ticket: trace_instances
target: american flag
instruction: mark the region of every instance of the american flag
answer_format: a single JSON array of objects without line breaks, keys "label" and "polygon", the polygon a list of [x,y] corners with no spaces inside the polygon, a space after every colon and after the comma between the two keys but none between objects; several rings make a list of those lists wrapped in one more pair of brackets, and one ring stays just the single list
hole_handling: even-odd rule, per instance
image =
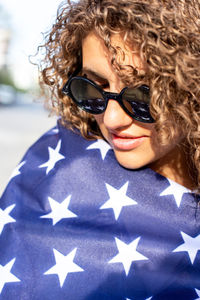
[{"label": "american flag", "polygon": [[0,202],[0,299],[7,300],[133,300],[185,300],[200,299],[200,209],[197,204],[199,199],[188,189],[156,173],[147,167],[137,170],[127,170],[118,164],[109,145],[104,140],[87,141],[78,134],[65,129],[59,124],[45,134],[28,150],[21,162],[14,171]]}]

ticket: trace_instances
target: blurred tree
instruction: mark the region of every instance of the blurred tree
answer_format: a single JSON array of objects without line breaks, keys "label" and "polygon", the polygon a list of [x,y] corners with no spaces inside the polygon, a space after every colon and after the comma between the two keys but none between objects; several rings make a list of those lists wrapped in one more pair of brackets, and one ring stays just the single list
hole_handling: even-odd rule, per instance
[{"label": "blurred tree", "polygon": [[9,85],[15,88],[15,85],[10,72],[9,71],[6,67],[2,68],[0,70],[0,84],[4,84]]}]

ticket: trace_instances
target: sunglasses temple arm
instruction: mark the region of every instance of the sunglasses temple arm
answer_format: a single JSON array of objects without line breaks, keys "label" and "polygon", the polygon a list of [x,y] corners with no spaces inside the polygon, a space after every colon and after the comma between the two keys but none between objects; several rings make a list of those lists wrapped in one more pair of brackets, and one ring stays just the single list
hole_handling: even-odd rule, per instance
[{"label": "sunglasses temple arm", "polygon": [[68,92],[68,82],[63,86],[62,91],[62,93],[66,95],[70,94]]},{"label": "sunglasses temple arm", "polygon": [[68,83],[70,82],[71,78],[75,76],[81,71],[82,67],[80,64],[79,66],[69,77],[66,83],[63,87],[62,89],[62,93],[65,93],[63,94],[68,95],[69,94],[68,91],[68,86],[69,84]]}]

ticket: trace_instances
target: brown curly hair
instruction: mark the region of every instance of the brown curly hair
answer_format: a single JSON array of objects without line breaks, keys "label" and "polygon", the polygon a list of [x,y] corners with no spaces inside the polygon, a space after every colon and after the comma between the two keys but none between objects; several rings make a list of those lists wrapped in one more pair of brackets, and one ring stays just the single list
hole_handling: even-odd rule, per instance
[{"label": "brown curly hair", "polygon": [[[71,128],[78,128],[83,136],[88,139],[102,137],[100,132],[93,116],[80,110],[68,97],[62,94],[62,88],[71,73],[81,65],[81,47],[82,41],[91,31],[95,31],[104,41],[107,48],[112,54],[112,64],[118,74],[126,85],[130,84],[137,85],[146,83],[150,86],[151,94],[151,113],[155,121],[155,128],[158,132],[159,142],[163,144],[168,144],[176,133],[177,127],[181,127],[186,136],[192,174],[196,186],[200,189],[200,0],[194,0],[80,0],[73,3],[69,0],[60,6],[56,21],[51,30],[46,36],[45,44],[38,48],[45,50],[44,58],[41,62],[41,84],[50,86],[51,92],[51,106],[61,117],[63,124]],[[111,36],[116,33],[120,34],[123,38],[125,43],[137,50],[141,58],[147,65],[147,74],[141,74],[134,67],[121,65],[118,58],[120,49],[114,47],[111,42]]]}]

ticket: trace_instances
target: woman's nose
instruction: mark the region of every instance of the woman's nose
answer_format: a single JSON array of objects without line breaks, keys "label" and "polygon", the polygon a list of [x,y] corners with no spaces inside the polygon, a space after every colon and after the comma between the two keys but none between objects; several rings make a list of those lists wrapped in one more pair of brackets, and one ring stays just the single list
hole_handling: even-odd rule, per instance
[{"label": "woman's nose", "polygon": [[132,124],[133,120],[122,108],[119,103],[115,100],[111,99],[109,99],[106,110],[105,110],[103,119],[104,123],[104,124],[108,129],[115,130],[119,128],[126,127]]}]

